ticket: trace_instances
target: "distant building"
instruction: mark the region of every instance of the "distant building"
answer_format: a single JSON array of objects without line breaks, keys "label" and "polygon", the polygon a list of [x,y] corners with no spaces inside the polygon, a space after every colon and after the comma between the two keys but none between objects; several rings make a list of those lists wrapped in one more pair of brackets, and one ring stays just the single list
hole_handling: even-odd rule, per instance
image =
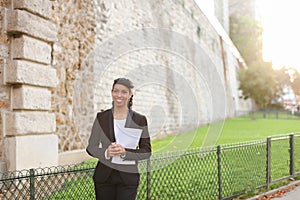
[{"label": "distant building", "polygon": [[260,16],[261,17],[259,4],[260,0],[228,0],[229,9],[229,14],[230,16],[234,15],[245,16],[249,16],[254,19],[259,20],[260,20]]},{"label": "distant building", "polygon": [[293,91],[291,87],[288,86],[284,88],[283,91],[284,94],[281,96],[280,101],[283,105],[285,109],[294,111],[297,110],[299,105],[300,105],[300,101],[299,96],[296,96]]}]

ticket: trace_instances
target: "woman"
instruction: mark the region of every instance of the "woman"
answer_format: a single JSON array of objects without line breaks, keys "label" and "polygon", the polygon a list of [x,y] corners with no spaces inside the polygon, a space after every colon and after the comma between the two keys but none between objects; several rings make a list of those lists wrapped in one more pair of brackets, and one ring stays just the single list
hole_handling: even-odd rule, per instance
[{"label": "woman", "polygon": [[132,91],[133,85],[130,80],[123,78],[119,78],[114,81],[111,92],[113,103],[113,107],[105,111],[98,113],[93,125],[87,148],[88,154],[99,159],[93,177],[95,188],[96,200],[133,200],[136,198],[140,175],[138,171],[137,162],[139,160],[146,159],[151,156],[151,149],[150,138],[148,130],[146,117],[136,112],[131,109],[133,96]]}]

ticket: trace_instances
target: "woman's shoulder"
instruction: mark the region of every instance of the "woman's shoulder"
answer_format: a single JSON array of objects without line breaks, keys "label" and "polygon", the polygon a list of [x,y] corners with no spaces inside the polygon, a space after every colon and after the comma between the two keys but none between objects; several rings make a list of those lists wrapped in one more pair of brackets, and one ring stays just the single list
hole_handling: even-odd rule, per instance
[{"label": "woman's shoulder", "polygon": [[97,116],[103,116],[108,114],[112,112],[112,109],[108,109],[106,110],[102,110],[97,113]]},{"label": "woman's shoulder", "polygon": [[132,117],[133,121],[134,121],[138,124],[142,126],[148,125],[147,124],[147,120],[146,116],[140,113],[133,110],[131,110],[132,113]]},{"label": "woman's shoulder", "polygon": [[133,115],[134,116],[140,118],[145,118],[145,115],[142,114],[134,110],[131,110],[131,111]]}]

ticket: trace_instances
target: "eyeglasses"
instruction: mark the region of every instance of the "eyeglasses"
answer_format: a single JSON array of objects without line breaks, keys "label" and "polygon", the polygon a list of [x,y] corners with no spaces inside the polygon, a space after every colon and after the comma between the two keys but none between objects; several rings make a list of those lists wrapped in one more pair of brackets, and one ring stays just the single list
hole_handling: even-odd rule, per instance
[{"label": "eyeglasses", "polygon": [[129,91],[116,89],[114,89],[111,91],[115,94],[117,94],[122,93],[120,94],[125,95],[129,93]]}]

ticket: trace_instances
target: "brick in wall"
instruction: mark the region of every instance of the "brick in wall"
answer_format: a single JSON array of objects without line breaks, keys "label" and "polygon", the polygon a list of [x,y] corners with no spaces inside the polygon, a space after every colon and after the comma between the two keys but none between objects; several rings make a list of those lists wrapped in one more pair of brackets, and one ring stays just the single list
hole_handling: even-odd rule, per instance
[{"label": "brick in wall", "polygon": [[4,114],[5,132],[7,136],[14,135],[18,135],[42,133],[42,134],[55,132],[55,116],[53,113],[43,112],[39,112],[28,111],[24,112],[5,112]]},{"label": "brick in wall", "polygon": [[37,38],[48,42],[52,42],[56,40],[57,33],[57,29],[55,25],[55,24],[50,21],[30,13],[23,10],[10,10],[9,13],[10,20],[8,21],[7,30],[10,34],[15,33],[15,34],[24,33],[33,36]]},{"label": "brick in wall", "polygon": [[21,35],[23,36],[17,38],[13,38],[12,43],[12,58],[15,59],[21,59],[34,61],[39,62],[45,64],[51,64],[51,53],[52,49],[50,44],[47,43],[25,35]]},{"label": "brick in wall", "polygon": [[52,4],[51,0],[43,0],[45,1],[37,0],[16,0],[18,1],[14,1],[14,7],[15,9],[19,9],[26,10],[34,14],[36,14],[44,17],[48,19],[51,17],[51,4]]},{"label": "brick in wall", "polygon": [[6,83],[11,84],[26,84],[39,86],[50,87],[56,87],[58,82],[58,80],[56,76],[56,70],[50,66],[48,65],[22,60],[14,60],[9,63],[7,68],[6,69],[5,79]]},{"label": "brick in wall", "polygon": [[38,87],[25,85],[21,85],[21,86],[18,85],[13,87],[12,94],[12,107],[13,109],[32,110],[49,110],[51,107],[51,94],[50,90]]}]

